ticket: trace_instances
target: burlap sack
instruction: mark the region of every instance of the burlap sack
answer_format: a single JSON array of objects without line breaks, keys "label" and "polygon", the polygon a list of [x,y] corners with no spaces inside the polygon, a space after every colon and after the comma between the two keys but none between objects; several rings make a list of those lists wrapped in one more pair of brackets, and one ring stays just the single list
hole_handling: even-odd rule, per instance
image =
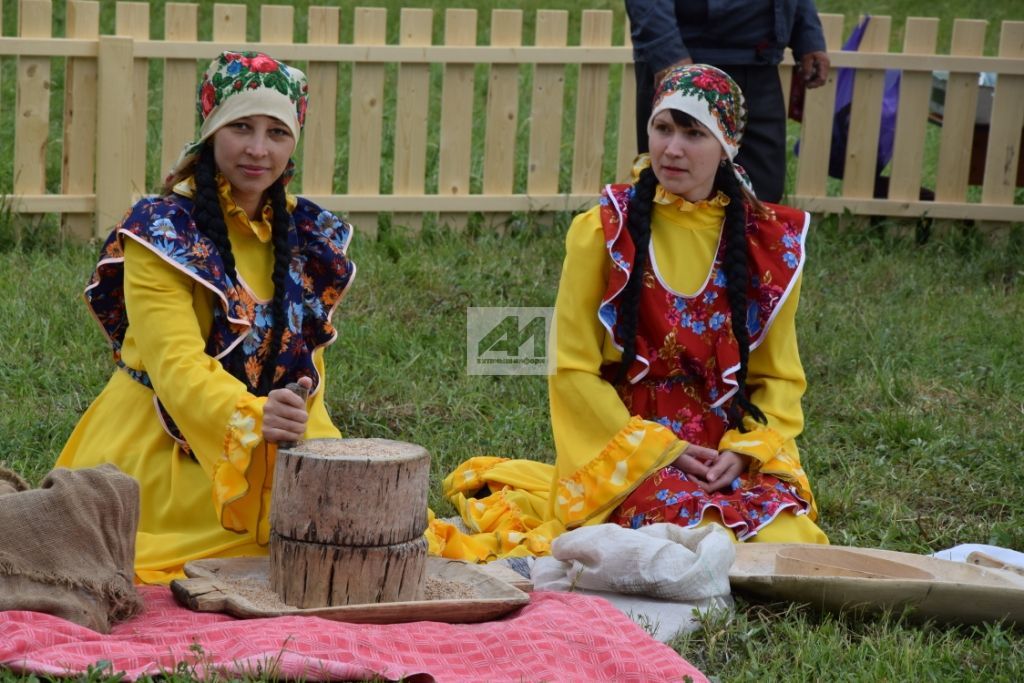
[{"label": "burlap sack", "polygon": [[46,476],[39,489],[30,489],[25,481],[13,472],[0,467],[0,610],[29,610],[50,613],[103,633],[109,632],[110,625],[140,612],[142,604],[133,584],[133,568],[139,509],[138,482],[120,472],[113,464],[80,470],[56,469]]}]

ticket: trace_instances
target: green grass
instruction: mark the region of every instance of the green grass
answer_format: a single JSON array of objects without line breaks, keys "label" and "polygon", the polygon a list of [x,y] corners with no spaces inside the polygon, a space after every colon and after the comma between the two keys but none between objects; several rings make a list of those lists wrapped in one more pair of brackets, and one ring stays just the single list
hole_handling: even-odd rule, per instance
[{"label": "green grass", "polygon": [[[996,229],[942,226],[922,245],[905,225],[885,224],[872,228],[832,218],[815,222],[808,240],[809,256],[799,318],[801,353],[809,381],[802,452],[820,503],[823,527],[835,543],[926,553],[969,541],[1024,549],[1024,475],[1018,461],[1024,424],[1024,364],[1018,351],[1024,308],[1024,230],[1019,226]],[[430,504],[443,516],[452,510],[439,496],[439,479],[466,456],[489,454],[550,460],[553,456],[544,377],[472,377],[465,373],[465,309],[469,306],[545,306],[554,303],[568,215],[520,216],[500,231],[481,222],[460,234],[430,225],[417,239],[385,224],[377,241],[357,233],[352,249],[360,274],[337,316],[342,335],[328,353],[330,411],[345,435],[396,438],[423,444],[433,454]],[[103,339],[79,297],[96,255],[95,248],[62,242],[53,219],[17,227],[0,209],[0,322],[0,457],[37,482],[50,467],[69,432],[113,370]],[[1007,626],[961,627],[917,623],[904,615],[820,614],[803,607],[742,601],[731,623],[707,622],[702,630],[671,645],[716,680],[1013,681],[1024,679],[1024,636]],[[859,11],[893,15],[897,29],[906,15],[941,16],[940,51],[946,52],[953,15],[1021,19],[1012,2],[822,2],[819,10],[846,13],[848,28]],[[13,60],[0,64],[0,194],[10,187],[9,143],[13,119]],[[3,34],[13,36],[14,2],[3,0]],[[481,40],[485,40],[490,3],[477,0],[460,4],[481,8]],[[573,2],[526,2],[528,20],[536,6],[574,8]],[[444,6],[414,0],[366,5]],[[621,12],[618,0],[588,4]],[[60,91],[59,60],[55,60],[54,91]],[[112,21],[112,3],[104,3],[104,21]],[[986,52],[994,53],[994,31],[990,29]],[[86,679],[108,680],[99,670]],[[0,670],[3,681],[20,678]]]}]

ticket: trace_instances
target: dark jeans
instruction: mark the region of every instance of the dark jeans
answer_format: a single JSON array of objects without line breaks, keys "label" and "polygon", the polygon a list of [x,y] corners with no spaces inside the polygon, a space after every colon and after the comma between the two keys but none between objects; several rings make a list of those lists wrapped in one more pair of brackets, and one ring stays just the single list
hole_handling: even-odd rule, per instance
[{"label": "dark jeans", "polygon": [[[786,171],[786,111],[777,65],[716,65],[731,76],[743,91],[748,111],[748,118],[739,153],[735,161],[744,168],[750,177],[757,195],[761,200],[776,203],[780,201],[784,190]],[[637,86],[637,139],[639,152],[648,152],[647,123],[651,111],[654,92],[653,73],[646,63],[636,62],[635,67]]]}]

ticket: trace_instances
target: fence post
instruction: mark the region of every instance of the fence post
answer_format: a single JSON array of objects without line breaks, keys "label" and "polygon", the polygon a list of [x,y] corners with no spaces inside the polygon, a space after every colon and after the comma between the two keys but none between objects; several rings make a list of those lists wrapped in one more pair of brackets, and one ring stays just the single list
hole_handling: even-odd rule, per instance
[{"label": "fence post", "polygon": [[[471,142],[473,130],[474,80],[474,66],[470,64],[446,64],[443,72],[438,195],[467,195],[470,189]],[[471,46],[476,44],[477,13],[475,9],[447,9],[445,13],[445,45]],[[454,228],[465,228],[469,216],[465,213],[450,213],[441,216],[440,220],[447,220]]]},{"label": "fence post", "polygon": [[[408,195],[423,194],[425,190],[427,136],[427,127],[430,99],[430,66],[426,64],[400,64],[398,68],[398,80],[395,122],[393,191],[394,195]],[[400,16],[400,44],[404,46],[429,46],[432,42],[433,11],[429,9],[402,8]],[[404,225],[416,234],[422,229],[423,213],[395,213],[392,218],[392,225]]]},{"label": "fence post", "polygon": [[[492,64],[490,68],[487,93],[483,177],[482,189],[484,194],[511,194],[513,187],[515,164],[516,132],[518,120],[519,66],[515,64]],[[522,10],[494,9],[491,15],[491,46],[518,46],[522,45]]]},{"label": "fence post", "polygon": [[[527,176],[527,194],[557,194],[558,188],[562,143],[562,125],[564,104],[565,64],[536,64],[534,68],[533,89],[531,101],[529,158]],[[565,47],[567,40],[568,12],[564,10],[538,10],[536,17],[536,34],[535,43],[537,47]]]},{"label": "fence post", "polygon": [[[160,166],[157,180],[161,183],[184,146],[194,140],[196,112],[193,102],[197,86],[196,59],[166,59],[164,65],[162,126]],[[165,39],[171,41],[193,41],[197,39],[198,23],[198,5],[194,3],[173,3],[166,4],[165,27]]]},{"label": "fence post", "polygon": [[214,43],[233,43],[246,42],[246,5],[236,4],[215,3],[213,9],[213,20],[212,35]]},{"label": "fence post", "polygon": [[[383,123],[382,125],[385,70],[384,64],[354,64],[352,72],[352,87],[349,147],[348,193],[354,195],[378,195],[380,191],[380,179]],[[383,45],[386,41],[386,8],[357,8],[354,15],[353,34],[353,43],[361,45]],[[376,236],[378,228],[378,213],[364,213],[350,216],[352,222],[365,236]]]},{"label": "fence post", "polygon": [[[904,71],[901,76],[890,185],[888,199],[916,201],[920,198],[920,188],[924,156],[924,148],[933,75],[929,72]],[[934,54],[939,22],[933,18],[911,18],[907,19],[905,29],[904,54]]]},{"label": "fence post", "polygon": [[[876,178],[878,145],[884,87],[885,71],[880,69],[858,69],[855,74],[845,161],[843,175],[842,193],[844,198],[872,198]],[[884,53],[888,51],[891,21],[889,16],[872,16],[866,28],[858,52]]]},{"label": "fence post", "polygon": [[[133,66],[133,82],[132,125],[123,129],[122,134],[131,137],[129,164],[133,192],[137,195],[147,192],[146,170],[148,115],[148,59],[136,59]],[[116,5],[116,34],[139,40],[149,39],[149,4],[144,2],[132,2],[118,1]]]},{"label": "fence post", "polygon": [[97,148],[103,152],[97,155],[96,176],[96,222],[94,235],[102,238],[111,227],[117,223],[132,201],[133,181],[129,164],[132,153],[132,140],[124,131],[133,129],[133,40],[127,37],[100,36],[98,52],[98,107]]},{"label": "fence post", "polygon": [[[17,63],[13,188],[14,194],[45,194],[45,153],[49,135],[50,61],[48,57],[30,57],[18,56]],[[20,36],[26,38],[51,38],[51,0],[21,0],[18,18]]]},{"label": "fence post", "polygon": [[[333,193],[336,133],[336,108],[339,68],[336,62],[312,62],[308,63],[307,74],[312,105],[307,114],[304,134],[302,188],[304,195],[329,195]],[[313,44],[337,44],[339,40],[340,12],[338,8],[310,7],[308,15],[308,43]]]},{"label": "fence post", "polygon": [[[97,64],[94,58],[69,58],[67,62],[64,101],[64,128],[62,157],[62,193],[67,194],[91,194],[95,192],[94,176],[96,161],[97,93]],[[97,40],[99,35],[99,2],[91,0],[72,0],[66,7],[66,35],[70,38]],[[88,240],[93,234],[94,217],[87,214],[66,214],[62,214],[62,231],[78,241]]]},{"label": "fence post", "polygon": [[294,8],[286,5],[262,5],[260,15],[260,42],[269,43],[286,44],[294,42]]},{"label": "fence post", "polygon": [[[1003,74],[998,78],[994,95],[992,115],[990,124],[982,191],[982,203],[1013,204],[1020,164],[1022,127],[1024,123],[1024,76],[1014,76]],[[1024,21],[1003,21],[1001,28],[999,56],[1005,58],[1024,58]]]},{"label": "fence post", "polygon": [[[632,63],[622,64],[622,69],[619,104],[618,139],[616,154],[616,182],[630,182],[633,162],[638,152],[636,134],[636,84],[635,73]],[[624,29],[624,47],[632,47],[630,23],[627,16]]]},{"label": "fence post", "polygon": [[[798,159],[795,195],[802,197],[822,197],[826,195],[828,166],[833,124],[836,90],[836,69],[831,69],[825,84],[818,88],[806,91],[800,137],[800,153]],[[839,51],[842,44],[843,14],[820,14],[827,48],[830,53]]]},{"label": "fence post", "polygon": [[[575,194],[584,193],[597,195],[601,186],[605,141],[605,126],[607,118],[609,88],[608,83],[609,66],[597,64],[585,64],[580,66],[576,103],[571,192]],[[607,10],[584,10],[582,14],[580,43],[582,47],[593,46],[602,47],[611,45],[612,12]]]},{"label": "fence post", "polygon": [[[941,141],[936,177],[936,200],[940,202],[965,202],[968,183],[970,160],[974,131],[978,89],[978,73],[953,73],[949,75],[944,102]],[[987,20],[955,20],[950,54],[957,56],[980,56],[983,51]]]}]

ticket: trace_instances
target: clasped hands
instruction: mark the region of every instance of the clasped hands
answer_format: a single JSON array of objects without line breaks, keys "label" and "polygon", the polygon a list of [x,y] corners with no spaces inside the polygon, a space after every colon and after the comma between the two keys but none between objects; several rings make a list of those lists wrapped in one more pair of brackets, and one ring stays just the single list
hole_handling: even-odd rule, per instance
[{"label": "clasped hands", "polygon": [[681,470],[704,490],[709,493],[728,488],[737,477],[747,471],[750,457],[733,451],[721,451],[689,443],[681,455],[670,464]]},{"label": "clasped hands", "polygon": [[[286,441],[296,442],[302,439],[305,433],[308,416],[305,400],[289,389],[283,388],[269,392],[263,411],[263,418],[262,437],[267,442],[274,443]],[[305,386],[307,390],[312,388],[312,380],[307,377],[303,377],[298,380],[299,384]]]}]

